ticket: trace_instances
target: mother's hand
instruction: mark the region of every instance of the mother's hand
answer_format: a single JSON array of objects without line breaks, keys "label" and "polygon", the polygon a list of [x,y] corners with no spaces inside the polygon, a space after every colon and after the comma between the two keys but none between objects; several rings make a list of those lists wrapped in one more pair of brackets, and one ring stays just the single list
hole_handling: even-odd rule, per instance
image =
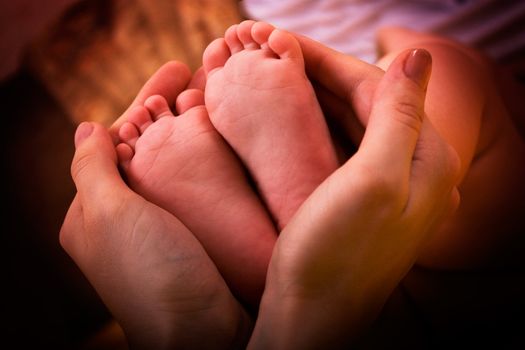
[{"label": "mother's hand", "polygon": [[[127,111],[107,131],[98,124],[84,123],[79,126],[75,138],[76,151],[71,170],[77,189],[77,194],[67,214],[60,233],[60,243],[81,269],[125,331],[128,341],[133,348],[158,349],[177,347],[186,348],[244,348],[252,326],[252,321],[232,295],[217,269],[193,234],[175,217],[163,209],[149,202],[129,189],[119,174],[114,144],[111,138],[115,139],[120,125],[127,120]],[[193,77],[186,65],[173,61],[162,66],[145,84],[128,110],[143,104],[145,99],[156,94],[162,94],[171,106],[175,106],[177,96],[187,88],[204,88],[203,76],[198,74]]]},{"label": "mother's hand", "polygon": [[72,166],[72,173],[78,192],[68,212],[60,233],[60,241],[64,248],[79,266],[123,328],[132,348],[161,349],[174,347],[223,348],[243,347],[251,327],[249,319],[229,291],[224,281],[198,241],[179,220],[164,210],[143,199],[128,188],[119,174],[114,146],[108,133],[102,126],[91,123],[83,123],[78,127],[75,139],[76,151]]},{"label": "mother's hand", "polygon": [[311,39],[296,35],[303,51],[307,73],[315,88],[318,98],[331,129],[336,145],[343,154],[345,160],[354,153],[363,136],[370,114],[373,103],[373,98],[379,83],[385,72],[375,65],[369,64],[352,56],[346,55],[331,49]]},{"label": "mother's hand", "polygon": [[331,94],[342,101],[357,107],[356,112],[366,119],[368,125],[357,153],[330,177],[310,196],[280,235],[270,263],[266,287],[254,333],[249,344],[255,348],[334,348],[354,339],[373,320],[388,297],[416,260],[420,247],[433,226],[458,205],[459,196],[455,187],[459,167],[457,155],[440,137],[425,118],[423,108],[431,61],[428,52],[420,50],[403,52],[392,64],[384,76],[360,63],[357,67],[352,60],[307,47],[305,51],[307,63],[317,61],[317,77]]}]

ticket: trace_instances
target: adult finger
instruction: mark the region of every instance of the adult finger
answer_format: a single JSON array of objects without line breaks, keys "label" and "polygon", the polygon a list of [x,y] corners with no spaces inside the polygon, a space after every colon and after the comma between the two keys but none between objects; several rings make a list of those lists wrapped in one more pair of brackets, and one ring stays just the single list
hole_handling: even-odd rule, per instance
[{"label": "adult finger", "polygon": [[71,172],[79,195],[83,202],[88,200],[88,203],[101,203],[108,200],[111,200],[118,191],[128,189],[121,177],[117,167],[117,158],[114,146],[110,136],[106,129],[100,125],[95,123],[83,122],[77,129],[75,136],[75,143],[76,149],[71,168]]},{"label": "adult finger", "polygon": [[188,67],[183,63],[175,61],[172,61],[165,64],[154,73],[141,89],[137,96],[122,116],[115,121],[111,127],[110,130],[112,137],[116,137],[120,127],[127,119],[130,110],[137,106],[142,105],[147,98],[154,95],[161,95],[167,100],[170,106],[174,106],[177,97],[186,87],[190,81],[191,77],[191,73]]},{"label": "adult finger", "polygon": [[[429,121],[425,120],[423,124],[419,139],[417,143],[412,162],[410,177],[411,196],[406,208],[407,212],[420,212],[423,206],[427,206],[430,212],[429,215],[440,210],[438,206],[443,206],[443,210],[459,200],[459,194],[455,188],[458,184],[460,176],[460,159],[457,152],[441,137],[437,131]],[[451,208],[455,208],[454,204]]]},{"label": "adult finger", "polygon": [[[356,113],[361,119],[365,119],[369,115],[371,104],[370,104],[377,82],[383,76],[384,71],[374,65],[365,62],[351,56],[340,53],[325,46],[311,39],[298,35],[294,35],[301,45],[303,52],[307,74],[311,79],[316,81],[338,97],[352,104],[356,109]],[[366,125],[366,120],[361,121]]]},{"label": "adult finger", "polygon": [[187,89],[194,89],[203,90],[205,89],[206,81],[206,75],[203,67],[202,66],[196,70],[192,77],[190,82],[188,84]]},{"label": "adult finger", "polygon": [[[319,84],[314,84],[315,92],[321,106],[329,127],[334,136],[337,140],[346,150],[348,145],[352,151],[351,154],[354,154],[363,137],[365,129],[364,125],[360,122],[356,116],[352,106],[347,102],[341,99]],[[341,138],[337,139],[340,134]]]},{"label": "adult finger", "polygon": [[397,180],[401,175],[408,180],[412,161],[424,118],[424,104],[427,85],[430,77],[431,67],[431,56],[426,50],[419,49],[404,51],[393,61],[378,85],[373,98],[373,105],[365,134],[358,153],[371,165],[376,168],[387,169],[390,175]]}]

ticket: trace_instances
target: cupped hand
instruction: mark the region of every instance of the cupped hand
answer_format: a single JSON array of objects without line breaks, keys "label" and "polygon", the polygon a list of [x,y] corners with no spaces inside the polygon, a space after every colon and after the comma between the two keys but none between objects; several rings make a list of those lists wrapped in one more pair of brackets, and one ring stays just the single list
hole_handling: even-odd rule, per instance
[{"label": "cupped hand", "polygon": [[[330,177],[310,196],[280,235],[270,262],[266,288],[255,330],[250,343],[251,348],[316,348],[322,345],[328,348],[348,345],[375,317],[391,293],[416,260],[419,250],[432,228],[457,206],[459,198],[456,188],[459,166],[457,154],[444,142],[424,117],[424,100],[430,72],[430,56],[425,50],[403,52],[394,62],[382,78],[365,66],[359,66],[356,71],[346,71],[346,80],[329,80],[330,76],[325,77],[337,95],[349,104],[362,100],[357,107],[358,113],[367,113],[367,128],[357,153]],[[348,66],[323,58],[322,68],[331,67],[336,71],[343,70]]]},{"label": "cupped hand", "polygon": [[78,192],[68,212],[60,233],[61,244],[81,269],[123,328],[132,347],[137,348],[157,349],[177,347],[230,348],[243,345],[251,326],[248,318],[239,304],[230,293],[224,281],[198,241],[179,220],[164,210],[148,202],[130,190],[122,180],[118,170],[115,149],[108,132],[98,124],[84,123],[78,127],[75,140],[77,147],[71,170]]}]

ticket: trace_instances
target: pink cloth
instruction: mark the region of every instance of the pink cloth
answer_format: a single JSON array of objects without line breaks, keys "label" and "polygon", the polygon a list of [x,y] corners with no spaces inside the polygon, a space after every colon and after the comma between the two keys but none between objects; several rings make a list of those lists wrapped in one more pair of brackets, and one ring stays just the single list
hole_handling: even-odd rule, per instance
[{"label": "pink cloth", "polygon": [[390,25],[401,26],[420,31],[435,33],[450,37],[469,45],[477,47],[496,59],[502,59],[525,47],[525,1],[493,0],[243,0],[241,3],[247,17],[271,23],[278,27],[305,35],[321,42],[339,51],[356,56],[369,62],[376,61],[375,42],[375,33],[378,28]]}]

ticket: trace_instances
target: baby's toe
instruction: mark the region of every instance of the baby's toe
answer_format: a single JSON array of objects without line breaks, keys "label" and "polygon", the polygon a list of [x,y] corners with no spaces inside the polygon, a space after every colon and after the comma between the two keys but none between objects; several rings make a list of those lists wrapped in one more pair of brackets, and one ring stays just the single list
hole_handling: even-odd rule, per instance
[{"label": "baby's toe", "polygon": [[174,116],[166,99],[159,95],[155,95],[150,97],[145,101],[144,105],[149,112],[153,120],[156,121],[164,117],[172,117]]}]

